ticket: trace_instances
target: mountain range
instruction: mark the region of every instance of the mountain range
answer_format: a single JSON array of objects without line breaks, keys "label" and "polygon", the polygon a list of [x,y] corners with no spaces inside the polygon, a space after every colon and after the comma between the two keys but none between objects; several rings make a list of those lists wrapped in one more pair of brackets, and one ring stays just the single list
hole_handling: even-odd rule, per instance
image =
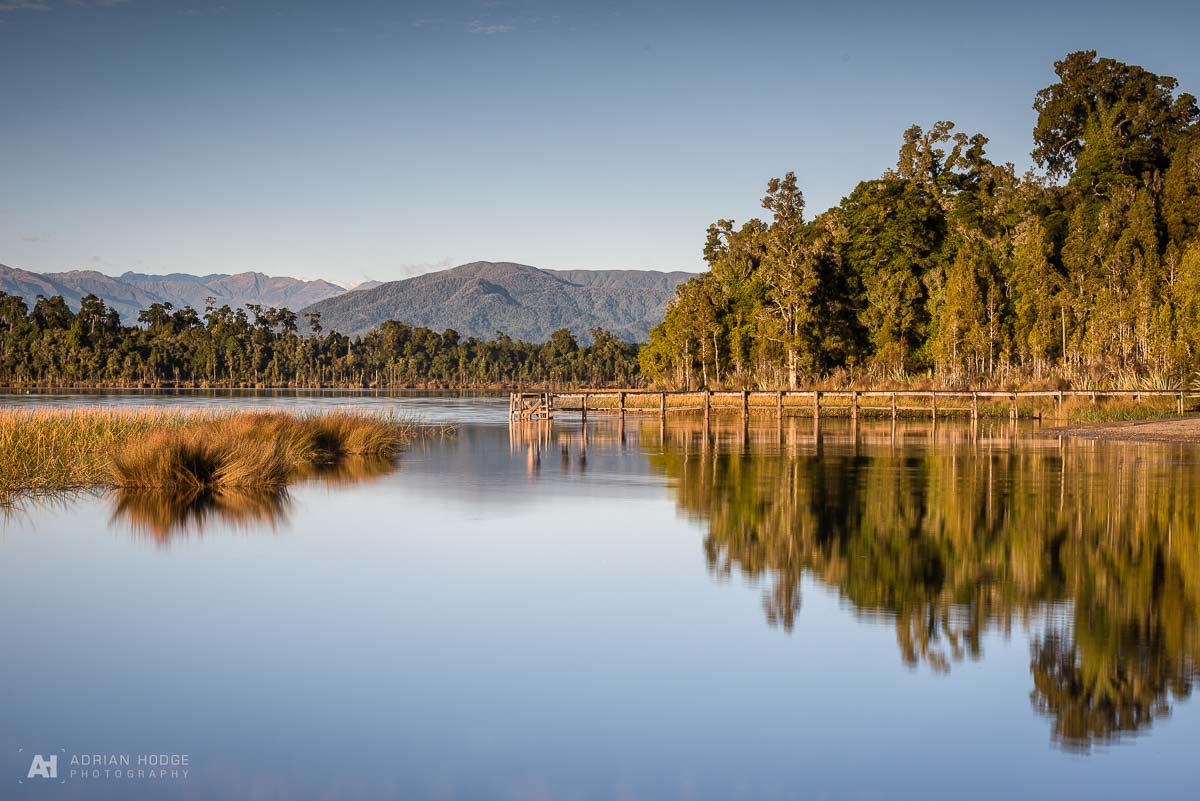
[{"label": "mountain range", "polygon": [[586,343],[591,328],[602,327],[629,341],[645,341],[650,328],[660,322],[677,285],[691,277],[691,273],[632,270],[550,270],[509,262],[476,262],[397,281],[369,282],[349,291],[328,281],[266,276],[255,272],[198,276],[185,274],[151,275],[128,272],[116,278],[92,270],[41,274],[0,265],[0,292],[22,296],[31,305],[38,295],[60,295],[76,310],[83,295],[94,294],[116,309],[125,323],[136,322],[138,313],[157,301],[203,310],[208,298],[235,307],[256,304],[288,308],[301,313],[320,312],[323,328],[357,336],[389,319],[440,331],[451,327],[462,335],[488,339],[501,332],[515,338],[541,343],[556,329],[568,328]]},{"label": "mountain range", "polygon": [[96,271],[81,270],[53,273],[37,273],[0,265],[0,291],[23,297],[31,306],[39,294],[46,296],[61,295],[73,309],[78,309],[82,296],[94,294],[119,313],[124,323],[136,323],[139,312],[153,304],[169,302],[177,308],[188,306],[203,311],[208,297],[214,298],[217,306],[243,307],[250,304],[298,309],[318,301],[348,291],[342,287],[324,280],[305,280],[287,277],[272,277],[256,272],[196,276],[185,274],[152,275],[128,272],[116,278]]},{"label": "mountain range", "polygon": [[556,329],[569,328],[583,341],[589,341],[589,330],[599,326],[629,341],[646,341],[649,329],[660,322],[677,285],[691,277],[691,273],[632,270],[550,270],[508,262],[476,262],[327,298],[308,307],[305,312],[320,312],[323,327],[353,335],[362,333],[388,319],[439,330],[451,328],[463,335],[487,339],[501,332],[518,339],[542,343]]}]

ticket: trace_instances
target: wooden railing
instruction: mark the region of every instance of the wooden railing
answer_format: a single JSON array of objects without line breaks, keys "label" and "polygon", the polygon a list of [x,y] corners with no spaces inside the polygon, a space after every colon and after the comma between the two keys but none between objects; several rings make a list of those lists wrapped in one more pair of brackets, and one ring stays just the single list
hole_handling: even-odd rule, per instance
[{"label": "wooden railing", "polygon": [[818,420],[823,412],[845,412],[853,419],[863,412],[888,415],[895,419],[901,413],[918,412],[936,421],[940,415],[969,414],[972,420],[979,418],[981,405],[1007,409],[1009,418],[1018,419],[1022,414],[1022,403],[1038,418],[1043,407],[1052,408],[1055,418],[1061,418],[1063,405],[1067,399],[1082,398],[1096,404],[1111,399],[1132,399],[1136,404],[1151,398],[1174,398],[1177,413],[1183,414],[1188,399],[1200,397],[1200,393],[1182,390],[1069,390],[1019,391],[995,390],[827,390],[663,391],[624,389],[590,389],[536,393],[511,393],[509,411],[511,420],[550,419],[558,412],[579,412],[585,420],[589,413],[644,414],[701,413],[706,416],[716,413],[732,413],[747,418],[756,413],[772,415],[809,414]]}]

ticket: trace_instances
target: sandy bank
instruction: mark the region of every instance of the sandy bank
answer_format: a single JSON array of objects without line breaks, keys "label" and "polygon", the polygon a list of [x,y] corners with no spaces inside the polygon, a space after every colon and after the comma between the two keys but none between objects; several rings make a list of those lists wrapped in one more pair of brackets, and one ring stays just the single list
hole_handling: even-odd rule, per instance
[{"label": "sandy bank", "polygon": [[1060,434],[1089,439],[1149,442],[1182,443],[1200,443],[1200,415],[1181,418],[1170,418],[1085,424],[1049,429],[1044,433],[1053,434]]}]

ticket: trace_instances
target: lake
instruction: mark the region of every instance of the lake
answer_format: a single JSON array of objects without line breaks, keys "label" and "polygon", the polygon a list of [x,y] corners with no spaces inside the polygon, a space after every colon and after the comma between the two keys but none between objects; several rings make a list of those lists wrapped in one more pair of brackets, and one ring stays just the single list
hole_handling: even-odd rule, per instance
[{"label": "lake", "polygon": [[[551,425],[507,425],[505,397],[283,392],[145,394],[57,393],[0,396],[0,403],[61,408],[88,404],[384,409],[458,426],[456,436],[417,442],[394,464],[361,464],[303,481],[282,494],[233,496],[206,507],[176,506],[169,499],[101,493],[25,502],[5,512],[0,540],[0,798],[173,799],[827,799],[1194,798],[1200,711],[1189,696],[1200,671],[1200,454],[1195,447],[1064,440],[1039,433],[1034,424],[847,421],[716,420],[708,433],[698,419],[562,417]],[[33,756],[57,756],[57,781],[27,778]],[[145,776],[161,756],[169,763],[166,776]]]}]

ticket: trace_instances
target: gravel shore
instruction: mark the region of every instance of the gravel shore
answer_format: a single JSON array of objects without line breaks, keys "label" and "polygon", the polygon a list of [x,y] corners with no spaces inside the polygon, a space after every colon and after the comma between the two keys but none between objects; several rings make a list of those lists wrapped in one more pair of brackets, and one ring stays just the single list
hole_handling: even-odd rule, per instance
[{"label": "gravel shore", "polygon": [[1086,439],[1178,443],[1200,443],[1200,416],[1187,417],[1085,424],[1049,429],[1044,433],[1053,434],[1063,434]]}]

